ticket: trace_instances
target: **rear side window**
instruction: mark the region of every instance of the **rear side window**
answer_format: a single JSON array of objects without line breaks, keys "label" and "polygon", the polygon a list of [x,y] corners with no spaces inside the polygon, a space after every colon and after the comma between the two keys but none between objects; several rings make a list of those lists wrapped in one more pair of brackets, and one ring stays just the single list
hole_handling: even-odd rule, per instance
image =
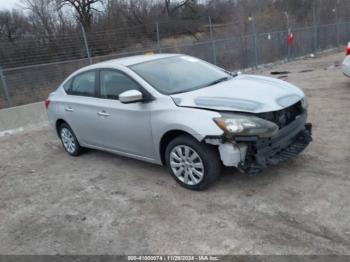
[{"label": "rear side window", "polygon": [[74,78],[70,88],[67,93],[71,95],[88,96],[95,96],[95,88],[96,72],[94,71],[90,71],[78,75]]},{"label": "rear side window", "polygon": [[66,81],[64,85],[63,86],[64,90],[67,92],[69,92],[70,86],[71,88],[72,79],[71,79],[67,81]]},{"label": "rear side window", "polygon": [[101,98],[118,100],[120,94],[126,91],[133,90],[140,90],[140,88],[138,84],[133,80],[129,77],[122,73],[117,71],[107,70],[101,70],[100,75],[100,90]]}]

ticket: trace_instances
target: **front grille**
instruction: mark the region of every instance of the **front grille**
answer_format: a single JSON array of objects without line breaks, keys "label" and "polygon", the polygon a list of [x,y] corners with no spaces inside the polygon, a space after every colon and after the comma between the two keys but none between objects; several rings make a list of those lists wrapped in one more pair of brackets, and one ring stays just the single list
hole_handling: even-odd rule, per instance
[{"label": "front grille", "polygon": [[272,122],[276,124],[281,128],[282,128],[288,125],[292,122],[300,115],[303,113],[301,102],[299,102],[287,108],[277,111],[265,113],[258,114],[258,118],[259,117]]}]

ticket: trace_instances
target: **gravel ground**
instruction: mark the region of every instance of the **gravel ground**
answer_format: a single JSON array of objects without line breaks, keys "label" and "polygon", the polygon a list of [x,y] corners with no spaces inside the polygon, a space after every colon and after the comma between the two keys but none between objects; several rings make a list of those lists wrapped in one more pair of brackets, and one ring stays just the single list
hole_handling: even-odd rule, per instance
[{"label": "gravel ground", "polygon": [[[261,70],[255,73],[268,75],[271,70],[286,70],[291,72],[286,80],[301,87],[309,97],[310,107],[310,120],[314,125],[314,143],[296,159],[267,170],[259,176],[252,177],[227,169],[217,183],[206,192],[192,192],[179,187],[167,173],[165,168],[97,151],[90,151],[78,158],[71,158],[66,154],[54,133],[46,126],[13,134],[0,138],[0,254],[7,254],[316,254],[350,254],[350,121],[350,79],[344,78],[339,66],[344,54],[336,53],[313,59],[302,60]],[[314,71],[299,72],[310,69]]]}]

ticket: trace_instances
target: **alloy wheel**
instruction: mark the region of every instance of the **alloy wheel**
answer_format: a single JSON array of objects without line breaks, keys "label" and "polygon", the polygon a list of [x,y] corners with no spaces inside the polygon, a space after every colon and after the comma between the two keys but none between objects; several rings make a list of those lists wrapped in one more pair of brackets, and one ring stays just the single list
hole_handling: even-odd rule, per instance
[{"label": "alloy wheel", "polygon": [[202,159],[196,151],[190,147],[185,145],[178,145],[171,150],[170,155],[170,165],[172,170],[175,175],[179,180],[187,185],[192,186],[199,184],[203,180],[204,174],[204,167]]},{"label": "alloy wheel", "polygon": [[75,152],[76,148],[76,143],[74,138],[73,135],[69,129],[64,127],[64,128],[61,129],[61,139],[66,150],[71,154],[73,154]]}]

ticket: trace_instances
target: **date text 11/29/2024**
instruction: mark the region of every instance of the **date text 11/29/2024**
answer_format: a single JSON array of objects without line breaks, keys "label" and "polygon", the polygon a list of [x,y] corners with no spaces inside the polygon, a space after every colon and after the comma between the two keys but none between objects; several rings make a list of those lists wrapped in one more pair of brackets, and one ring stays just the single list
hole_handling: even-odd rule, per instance
[{"label": "date text 11/29/2024", "polygon": [[199,256],[183,256],[179,255],[179,256],[174,255],[156,256],[149,255],[147,256],[128,256],[127,259],[129,261],[218,261],[219,259],[218,257],[214,256],[205,256],[207,255]]}]

